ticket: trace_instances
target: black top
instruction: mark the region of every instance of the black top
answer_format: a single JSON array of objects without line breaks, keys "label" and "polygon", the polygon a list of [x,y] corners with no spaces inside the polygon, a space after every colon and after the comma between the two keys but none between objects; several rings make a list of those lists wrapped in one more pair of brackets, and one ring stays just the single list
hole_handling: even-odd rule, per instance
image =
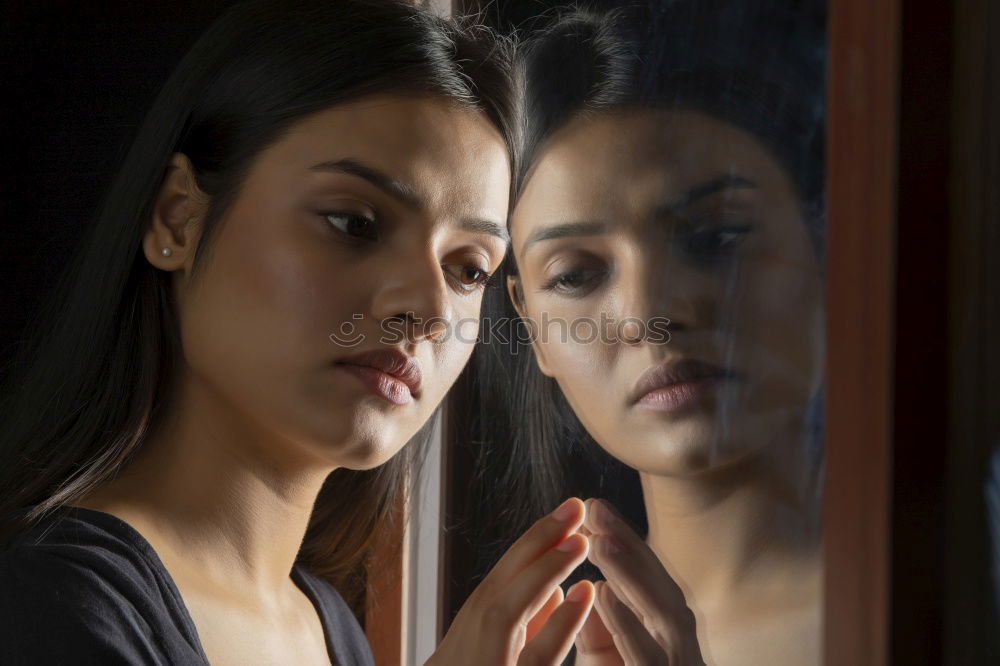
[{"label": "black top", "polygon": [[[173,581],[149,542],[128,523],[109,513],[78,507],[62,507],[39,523],[23,531],[0,547],[0,664],[114,664],[204,666],[208,663],[192,620]],[[334,587],[296,565],[292,571],[292,579],[313,603],[322,622],[331,663],[341,666],[373,666],[373,656],[361,627]]]}]

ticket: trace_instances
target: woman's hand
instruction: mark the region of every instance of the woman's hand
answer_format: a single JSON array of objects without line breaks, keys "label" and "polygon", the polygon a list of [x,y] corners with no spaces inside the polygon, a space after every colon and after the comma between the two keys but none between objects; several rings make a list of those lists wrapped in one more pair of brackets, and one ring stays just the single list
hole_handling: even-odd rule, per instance
[{"label": "woman's hand", "polygon": [[585,531],[590,534],[591,547],[590,558],[608,580],[597,584],[595,609],[599,612],[591,614],[576,640],[577,650],[575,666],[704,666],[696,631],[694,614],[687,606],[681,589],[666,571],[656,555],[636,533],[603,502],[591,499],[587,503]]},{"label": "woman's hand", "polygon": [[582,581],[569,589],[564,600],[559,584],[587,555],[590,543],[584,535],[576,533],[584,520],[585,506],[581,500],[572,497],[526,531],[509,549],[463,605],[437,650],[425,666],[514,666],[557,665],[564,659],[590,610],[594,599],[594,586],[588,581]]}]

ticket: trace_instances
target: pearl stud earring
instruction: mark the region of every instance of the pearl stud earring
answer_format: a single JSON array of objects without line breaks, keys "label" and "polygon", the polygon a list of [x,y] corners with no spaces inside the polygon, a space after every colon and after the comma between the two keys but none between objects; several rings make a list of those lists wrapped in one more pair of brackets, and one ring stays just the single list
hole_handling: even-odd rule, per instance
[{"label": "pearl stud earring", "polygon": [[172,253],[171,249],[168,247],[163,247],[161,251],[161,254],[165,257],[169,257]]}]

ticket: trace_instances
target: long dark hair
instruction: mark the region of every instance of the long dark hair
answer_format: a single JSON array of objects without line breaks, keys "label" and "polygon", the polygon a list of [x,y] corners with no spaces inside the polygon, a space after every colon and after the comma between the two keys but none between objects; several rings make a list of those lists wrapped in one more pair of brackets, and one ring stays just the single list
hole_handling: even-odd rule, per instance
[{"label": "long dark hair", "polygon": [[[217,224],[238,193],[252,159],[297,120],[325,108],[379,92],[430,94],[482,111],[497,128],[514,157],[517,148],[511,41],[467,20],[446,21],[401,0],[256,0],[231,8],[206,31],[178,65],[150,109],[83,240],[52,296],[29,326],[10,369],[0,399],[0,515],[22,515],[6,527],[8,536],[114,477],[142,445],[169,407],[180,355],[178,324],[168,274],[149,265],[140,248],[169,158],[178,151],[191,159],[199,186],[212,198],[194,260],[194,276],[199,276],[212,245]],[[386,464],[370,471],[337,470],[331,474],[320,492],[298,560],[337,587],[357,611],[362,596],[363,566],[374,536],[390,519],[405,470],[420,461],[428,430],[426,426],[410,445]]]},{"label": "long dark hair", "polygon": [[[545,13],[534,25],[544,24],[520,50],[519,73],[524,92],[523,143],[515,185],[516,201],[547,138],[574,117],[629,107],[693,109],[719,118],[761,138],[795,183],[804,219],[820,263],[823,256],[823,97],[825,70],[825,12],[820,1],[793,0],[744,3],[713,0],[648,0],[607,10],[580,6]],[[500,286],[485,297],[482,314],[492,322],[509,321],[509,326],[492,326],[502,333],[480,341],[458,394],[466,396],[464,409],[473,415],[462,434],[475,442],[476,481],[470,503],[492,513],[469,517],[468,528],[480,554],[478,573],[484,572],[518,533],[570,495],[609,499],[641,535],[648,529],[638,474],[603,450],[580,423],[555,380],[541,373],[527,344],[528,334],[502,287],[507,276],[517,276],[517,267],[510,253],[499,275]],[[810,415],[814,461],[819,454],[820,395]],[[600,575],[587,563],[573,577]]]}]

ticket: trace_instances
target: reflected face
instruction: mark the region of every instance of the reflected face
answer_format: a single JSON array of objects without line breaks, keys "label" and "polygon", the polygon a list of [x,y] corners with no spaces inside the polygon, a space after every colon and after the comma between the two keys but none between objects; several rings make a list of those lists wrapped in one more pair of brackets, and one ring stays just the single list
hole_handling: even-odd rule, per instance
[{"label": "reflected face", "polygon": [[810,400],[818,391],[822,368],[822,287],[820,267],[805,226],[793,184],[773,157],[754,137],[729,124],[697,112],[639,109],[575,118],[549,139],[512,214],[511,234],[523,298],[518,302],[514,279],[507,284],[521,314],[536,322],[533,349],[541,371],[555,379],[582,423],[604,449],[633,468],[658,475],[688,474],[732,462],[799,432]]},{"label": "reflected face", "polygon": [[[448,322],[478,319],[484,279],[499,266],[507,247],[505,220],[508,206],[509,166],[504,140],[484,115],[434,98],[373,96],[324,110],[301,121],[255,159],[238,196],[222,220],[203,273],[182,292],[181,329],[188,369],[233,411],[234,417],[288,445],[287,456],[306,454],[327,463],[355,469],[370,468],[388,460],[427,421],[468,360],[476,331],[433,342]],[[396,350],[421,367],[419,388],[362,365],[371,361],[351,357],[375,350]]]}]

